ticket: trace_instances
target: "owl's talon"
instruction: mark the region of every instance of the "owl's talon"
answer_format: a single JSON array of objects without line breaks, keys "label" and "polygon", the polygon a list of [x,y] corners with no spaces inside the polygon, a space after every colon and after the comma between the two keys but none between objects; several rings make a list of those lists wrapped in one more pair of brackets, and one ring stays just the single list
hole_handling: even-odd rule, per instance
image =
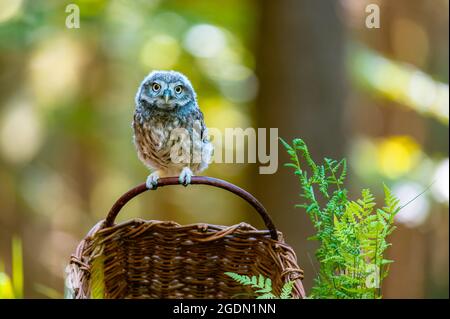
[{"label": "owl's talon", "polygon": [[147,177],[146,182],[146,187],[151,190],[156,190],[158,185],[159,175],[158,176],[157,172],[153,172]]},{"label": "owl's talon", "polygon": [[188,186],[191,182],[191,181],[193,174],[191,170],[189,168],[185,167],[181,172],[179,176],[179,183],[183,185],[184,186]]}]

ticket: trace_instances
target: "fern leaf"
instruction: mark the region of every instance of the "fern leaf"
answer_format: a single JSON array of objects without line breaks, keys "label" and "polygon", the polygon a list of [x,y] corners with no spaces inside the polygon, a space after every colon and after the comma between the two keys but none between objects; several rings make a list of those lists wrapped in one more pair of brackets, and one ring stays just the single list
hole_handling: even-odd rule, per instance
[{"label": "fern leaf", "polygon": [[297,169],[298,167],[298,166],[292,163],[285,163],[284,166],[287,167],[293,167],[291,168]]},{"label": "fern leaf", "polygon": [[280,295],[280,299],[290,299],[293,297],[291,296],[294,284],[294,281],[290,281],[288,282],[287,282],[283,285],[282,290]]},{"label": "fern leaf", "polygon": [[[230,277],[237,282],[243,285],[253,285],[254,283],[251,278],[245,275],[240,275],[236,273],[230,272],[225,272],[225,276],[226,275]],[[257,278],[255,277],[254,277],[255,279]]]},{"label": "fern leaf", "polygon": [[259,277],[259,281],[257,285],[253,285],[254,288],[259,288],[261,289],[255,291],[258,293],[267,293],[272,292],[272,283],[270,278],[265,279],[261,274]]},{"label": "fern leaf", "polygon": [[286,149],[287,150],[293,150],[293,149],[285,140],[280,137],[280,139],[279,137],[280,141],[282,144]]},{"label": "fern leaf", "polygon": [[385,196],[385,204],[386,206],[383,210],[392,215],[392,217],[400,210],[399,201],[392,193],[388,186],[384,184],[383,184]]}]

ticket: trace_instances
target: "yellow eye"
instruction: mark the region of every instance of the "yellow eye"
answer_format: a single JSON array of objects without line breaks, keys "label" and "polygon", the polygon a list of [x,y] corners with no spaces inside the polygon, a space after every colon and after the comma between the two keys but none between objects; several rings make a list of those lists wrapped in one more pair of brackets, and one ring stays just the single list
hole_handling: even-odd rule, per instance
[{"label": "yellow eye", "polygon": [[182,93],[183,89],[184,88],[180,85],[178,86],[176,86],[175,89],[175,93],[179,94]]},{"label": "yellow eye", "polygon": [[156,92],[160,90],[161,88],[161,86],[157,83],[153,83],[152,86],[152,90]]}]

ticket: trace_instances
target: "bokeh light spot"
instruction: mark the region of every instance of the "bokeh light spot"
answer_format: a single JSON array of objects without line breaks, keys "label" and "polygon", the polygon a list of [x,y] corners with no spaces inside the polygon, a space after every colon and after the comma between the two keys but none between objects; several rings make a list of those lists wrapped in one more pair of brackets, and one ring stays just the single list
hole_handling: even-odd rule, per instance
[{"label": "bokeh light spot", "polygon": [[0,23],[6,22],[15,16],[19,13],[22,5],[23,0],[0,0]]},{"label": "bokeh light spot", "polygon": [[447,158],[440,162],[437,167],[434,174],[434,183],[432,186],[432,193],[436,200],[448,204],[449,202],[449,158]]},{"label": "bokeh light spot", "polygon": [[[407,205],[402,208],[395,216],[395,220],[409,227],[417,227],[423,224],[426,220],[430,212],[430,206],[429,201],[425,194],[423,194],[416,198],[415,197],[423,192],[424,188],[422,185],[414,182],[403,182],[393,186],[392,189],[393,192],[397,197],[400,201],[401,205]],[[410,202],[409,204],[406,203]]]},{"label": "bokeh light spot", "polygon": [[32,88],[38,102],[38,106],[45,108],[55,107],[57,105],[61,105],[61,101],[67,100],[77,92],[80,86],[83,65],[86,60],[86,53],[81,44],[66,36],[60,35],[49,39],[41,44],[32,55],[30,62],[30,79]]},{"label": "bokeh light spot", "polygon": [[36,113],[31,106],[25,102],[21,102],[7,109],[0,124],[0,150],[3,157],[10,162],[16,164],[24,163],[30,161],[36,154],[42,144],[43,128],[38,118]]},{"label": "bokeh light spot", "polygon": [[168,69],[173,67],[177,62],[180,55],[180,47],[176,39],[168,35],[161,34],[153,37],[143,45],[141,52],[141,63],[145,66],[150,68],[159,69]]},{"label": "bokeh light spot", "polygon": [[426,111],[430,108],[437,97],[437,90],[438,86],[436,85],[428,79],[427,75],[419,71],[415,71],[411,76],[409,84],[409,88],[408,95],[413,103],[422,111]]},{"label": "bokeh light spot", "polygon": [[420,148],[416,142],[407,136],[396,136],[385,139],[378,143],[378,148],[377,157],[379,169],[386,176],[393,179],[405,174],[411,170],[418,161],[420,153]]},{"label": "bokeh light spot", "polygon": [[186,21],[183,16],[171,11],[166,11],[168,12],[163,12],[155,15],[151,22],[153,27],[157,30],[163,31],[167,34],[174,36],[179,36],[185,31],[188,26]]},{"label": "bokeh light spot", "polygon": [[217,128],[223,131],[226,128],[242,127],[246,127],[250,124],[247,117],[245,115],[234,103],[230,103],[226,100],[218,98],[209,98],[200,100],[201,107],[206,118],[208,127],[212,127]]},{"label": "bokeh light spot", "polygon": [[213,57],[218,54],[223,50],[226,45],[226,39],[223,31],[216,27],[211,25],[203,24],[194,26],[190,29],[186,35],[184,43],[185,46],[188,51],[195,56],[203,58],[208,58]]}]

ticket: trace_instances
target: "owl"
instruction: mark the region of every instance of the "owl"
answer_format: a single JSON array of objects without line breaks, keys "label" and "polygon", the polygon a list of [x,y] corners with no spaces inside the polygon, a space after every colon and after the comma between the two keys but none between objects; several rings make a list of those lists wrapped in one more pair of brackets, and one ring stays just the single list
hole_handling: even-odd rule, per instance
[{"label": "owl", "polygon": [[178,176],[180,183],[186,186],[191,182],[191,177],[207,168],[210,161],[213,150],[204,121],[204,117],[198,105],[195,92],[188,78],[179,72],[171,71],[152,71],[143,81],[140,85],[135,98],[135,110],[132,123],[132,127],[134,131],[133,140],[139,159],[151,170],[151,174],[147,177],[146,184],[147,188],[152,189],[157,187],[158,179],[162,177]]}]

